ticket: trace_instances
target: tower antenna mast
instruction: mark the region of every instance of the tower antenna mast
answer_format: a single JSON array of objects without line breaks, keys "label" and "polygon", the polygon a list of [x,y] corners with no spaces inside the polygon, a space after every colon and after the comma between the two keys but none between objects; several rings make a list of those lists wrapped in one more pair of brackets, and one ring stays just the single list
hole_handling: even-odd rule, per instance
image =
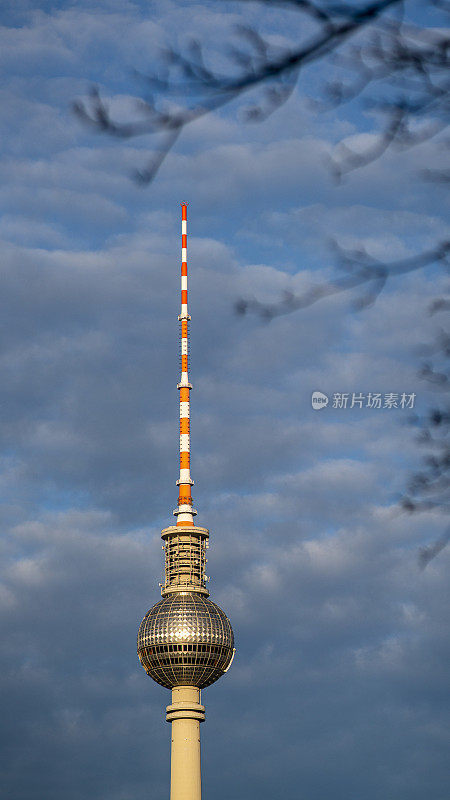
[{"label": "tower antenna mast", "polygon": [[171,723],[171,783],[170,800],[201,800],[200,724],[205,718],[205,709],[201,702],[200,690],[215,682],[229,669],[235,653],[233,631],[228,617],[210,598],[206,585],[205,566],[209,535],[208,529],[194,524],[195,511],[192,506],[190,466],[190,391],[188,359],[189,353],[189,328],[187,269],[187,203],[182,203],[181,298],[181,312],[178,318],[181,326],[181,378],[178,384],[180,405],[180,466],[178,507],[173,511],[177,523],[162,530],[165,554],[165,576],[161,589],[162,599],[147,612],[139,627],[137,649],[141,664],[152,679],[172,691],[172,703],[166,707],[166,720]]},{"label": "tower antenna mast", "polygon": [[191,318],[188,312],[187,242],[187,203],[181,203],[182,215],[181,282],[181,310],[178,318],[181,326],[181,376],[178,386],[180,398],[180,475],[177,484],[179,488],[178,507],[174,512],[177,518],[177,526],[193,525],[193,516],[197,513],[192,506],[191,487],[194,483],[190,475],[190,393],[192,386],[189,381],[189,369],[188,365],[189,353],[189,323]]}]

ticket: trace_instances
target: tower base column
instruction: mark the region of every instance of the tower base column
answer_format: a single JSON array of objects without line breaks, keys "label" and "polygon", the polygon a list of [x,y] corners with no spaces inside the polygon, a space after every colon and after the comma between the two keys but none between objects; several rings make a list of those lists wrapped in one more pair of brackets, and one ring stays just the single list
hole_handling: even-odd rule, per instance
[{"label": "tower base column", "polygon": [[201,800],[201,770],[200,747],[200,722],[205,721],[205,708],[200,703],[200,691],[197,687],[189,686],[180,686],[172,689],[172,704],[167,707],[166,720],[171,723],[171,785],[170,800]]}]

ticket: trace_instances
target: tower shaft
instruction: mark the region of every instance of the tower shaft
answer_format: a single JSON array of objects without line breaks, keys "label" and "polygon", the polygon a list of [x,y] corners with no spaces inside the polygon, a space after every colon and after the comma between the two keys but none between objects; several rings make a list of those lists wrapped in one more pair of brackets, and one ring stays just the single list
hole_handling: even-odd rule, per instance
[{"label": "tower shaft", "polygon": [[172,704],[166,708],[167,715],[166,720],[171,723],[171,783],[170,800],[201,800],[201,766],[200,743],[200,724],[205,718],[205,709],[200,703],[200,689],[190,686],[180,686],[172,689]]}]

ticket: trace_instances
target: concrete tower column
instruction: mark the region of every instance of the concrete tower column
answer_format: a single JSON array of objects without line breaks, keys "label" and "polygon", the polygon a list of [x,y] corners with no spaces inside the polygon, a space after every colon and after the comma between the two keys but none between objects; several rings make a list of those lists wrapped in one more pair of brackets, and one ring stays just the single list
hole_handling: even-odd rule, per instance
[{"label": "concrete tower column", "polygon": [[200,703],[200,689],[193,686],[179,686],[172,689],[172,704],[168,706],[166,720],[171,723],[171,787],[170,800],[201,800],[201,767],[200,744],[200,722],[205,721],[205,708]]}]

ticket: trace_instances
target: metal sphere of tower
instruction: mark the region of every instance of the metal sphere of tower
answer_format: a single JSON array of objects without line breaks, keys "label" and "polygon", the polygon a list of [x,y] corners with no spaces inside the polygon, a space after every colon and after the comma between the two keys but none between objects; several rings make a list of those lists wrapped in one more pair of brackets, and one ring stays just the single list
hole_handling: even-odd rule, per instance
[{"label": "metal sphere of tower", "polygon": [[137,646],[138,657],[147,674],[159,684],[172,690],[172,704],[168,706],[166,720],[172,724],[171,789],[170,800],[201,800],[200,744],[199,725],[206,718],[200,700],[200,690],[217,681],[230,668],[234,655],[234,636],[230,621],[224,612],[210,599],[206,584],[205,567],[209,536],[209,529],[194,525],[195,510],[192,505],[190,465],[190,390],[188,361],[189,351],[189,327],[187,272],[187,203],[182,203],[181,311],[179,318],[181,330],[181,377],[177,387],[180,393],[180,463],[178,507],[173,511],[177,523],[162,530],[165,554],[165,578],[161,587],[162,599],[147,612],[139,627]]},{"label": "metal sphere of tower", "polygon": [[226,672],[233,655],[234,638],[230,622],[222,610],[206,596],[191,592],[178,592],[166,596],[149,611],[142,621],[138,635],[138,651],[141,662],[147,673],[158,683],[168,688],[189,685],[202,689],[212,684]]}]

